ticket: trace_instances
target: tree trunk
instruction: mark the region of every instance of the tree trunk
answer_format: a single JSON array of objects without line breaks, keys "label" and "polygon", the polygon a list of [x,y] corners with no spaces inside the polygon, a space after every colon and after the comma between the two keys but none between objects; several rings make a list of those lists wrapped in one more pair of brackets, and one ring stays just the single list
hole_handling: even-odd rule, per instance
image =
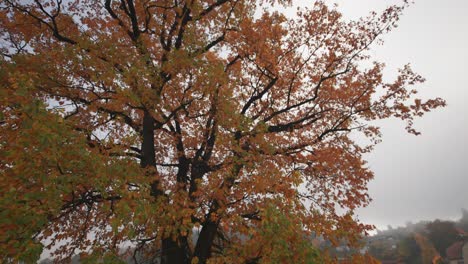
[{"label": "tree trunk", "polygon": [[148,111],[144,110],[143,124],[142,137],[143,137],[142,141],[141,150],[141,160],[140,164],[142,168],[151,167],[155,168],[156,166],[155,156],[154,135],[155,122],[153,118]]},{"label": "tree trunk", "polygon": [[161,264],[189,264],[188,255],[186,244],[187,246],[187,241],[186,237],[180,237],[179,241],[175,241],[170,238],[166,238],[162,240],[162,245]]},{"label": "tree trunk", "polygon": [[209,221],[203,226],[195,248],[194,256],[198,258],[199,262],[199,263],[204,264],[208,259],[211,255],[211,251],[218,226],[217,222]]},{"label": "tree trunk", "polygon": [[[155,150],[154,137],[155,121],[148,111],[145,110],[143,120],[141,155],[141,160],[140,167],[156,170]],[[188,264],[188,256],[187,237],[179,237],[176,242],[169,237],[162,239],[161,258],[162,264]],[[159,182],[156,178],[151,185],[151,195],[157,197],[164,194],[163,193],[159,186]],[[156,175],[156,171],[154,171],[154,176]]]},{"label": "tree trunk", "polygon": [[[186,264],[190,263],[189,258],[190,255],[187,238],[188,237],[179,235],[175,241],[170,237],[162,239],[162,264]],[[182,156],[179,160],[179,170],[177,174],[177,181],[181,183],[186,181],[189,164],[187,160]]]}]

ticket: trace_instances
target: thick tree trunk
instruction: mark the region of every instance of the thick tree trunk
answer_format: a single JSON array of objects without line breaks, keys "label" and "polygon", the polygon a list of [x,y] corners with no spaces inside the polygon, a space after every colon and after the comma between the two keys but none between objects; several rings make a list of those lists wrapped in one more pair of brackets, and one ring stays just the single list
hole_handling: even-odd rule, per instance
[{"label": "thick tree trunk", "polygon": [[154,136],[155,121],[148,111],[144,110],[143,124],[142,137],[143,137],[142,141],[141,150],[141,162],[140,164],[142,168],[151,167],[156,167],[155,155]]},{"label": "thick tree trunk", "polygon": [[[141,167],[156,170],[155,150],[154,137],[155,121],[148,111],[144,112],[143,122],[141,154]],[[187,264],[189,255],[187,251],[188,250],[186,237],[179,237],[176,242],[170,238],[166,238],[162,239],[161,258],[162,264]],[[163,193],[159,186],[159,182],[156,178],[151,185],[151,194],[156,197],[164,194]]]},{"label": "thick tree trunk", "polygon": [[213,244],[214,239],[217,231],[218,225],[217,223],[212,221],[208,221],[203,227],[200,233],[195,249],[194,256],[198,258],[200,264],[205,264],[208,259],[211,255],[211,251]]},{"label": "thick tree trunk", "polygon": [[[190,254],[188,244],[187,237],[182,236],[178,236],[175,242],[172,238],[166,238],[162,240],[162,264],[186,264],[190,263],[189,260],[189,256]],[[182,156],[179,160],[179,170],[177,174],[177,181],[182,182],[186,181],[189,165],[187,160]]]},{"label": "thick tree trunk", "polygon": [[173,241],[171,238],[167,238],[162,240],[162,247],[161,264],[187,264],[189,263],[187,251],[188,249],[189,248],[182,246],[187,244],[186,238],[182,236],[181,240],[177,241]]},{"label": "thick tree trunk", "polygon": [[[155,121],[148,111],[145,111],[143,117],[143,127],[142,136],[143,138],[141,146],[141,162],[140,164],[142,168],[148,168],[156,170],[156,162],[154,140]],[[189,263],[188,258],[189,254],[188,249],[187,238],[181,236],[175,241],[170,238],[162,238],[161,253],[161,260],[162,264],[184,264]],[[157,197],[164,194],[160,188],[158,179],[155,179],[151,184],[151,195]],[[184,167],[188,167],[185,161]],[[178,175],[178,181],[181,176],[183,175]],[[184,168],[186,174],[187,169]],[[183,173],[182,170],[179,174]]]}]

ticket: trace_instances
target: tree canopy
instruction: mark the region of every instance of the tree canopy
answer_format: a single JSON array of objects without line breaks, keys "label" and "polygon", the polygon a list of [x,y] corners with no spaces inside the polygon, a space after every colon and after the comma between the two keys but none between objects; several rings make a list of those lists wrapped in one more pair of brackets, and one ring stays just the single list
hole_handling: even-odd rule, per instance
[{"label": "tree canopy", "polygon": [[[60,261],[79,253],[83,259],[112,258],[122,253],[124,245],[133,244],[135,253],[160,257],[163,263],[255,263],[294,255],[298,263],[318,257],[315,251],[304,251],[304,241],[296,235],[299,229],[306,236],[312,233],[333,241],[346,240],[352,245],[371,227],[360,223],[354,216],[355,209],[368,204],[367,184],[373,175],[363,158],[380,139],[379,128],[371,121],[394,117],[406,122],[408,132],[417,134],[412,119],[446,103],[441,99],[422,100],[415,98],[414,86],[424,82],[423,78],[404,65],[393,82],[385,82],[382,75],[385,64],[373,61],[368,52],[370,46],[395,27],[406,3],[356,21],[345,21],[337,9],[317,0],[291,18],[277,11],[293,3],[285,0],[170,0],[112,0],[90,1],[35,0],[31,1],[3,0],[0,4],[0,154],[0,256],[6,259],[37,259],[45,246]],[[278,236],[283,242],[272,242],[272,232],[285,227]],[[191,238],[194,231],[200,232],[196,242]],[[367,138],[357,143],[356,138]]]}]

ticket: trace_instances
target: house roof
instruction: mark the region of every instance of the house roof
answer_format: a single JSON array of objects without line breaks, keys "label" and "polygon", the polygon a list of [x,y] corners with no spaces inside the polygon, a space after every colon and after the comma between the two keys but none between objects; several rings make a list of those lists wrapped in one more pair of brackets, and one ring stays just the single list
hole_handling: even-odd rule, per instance
[{"label": "house roof", "polygon": [[453,243],[451,246],[446,249],[446,255],[449,260],[453,260],[462,259],[462,250],[464,243],[463,241],[460,241]]},{"label": "house roof", "polygon": [[455,228],[458,234],[463,236],[467,236],[468,234],[467,232],[462,229],[457,227],[458,228]]}]

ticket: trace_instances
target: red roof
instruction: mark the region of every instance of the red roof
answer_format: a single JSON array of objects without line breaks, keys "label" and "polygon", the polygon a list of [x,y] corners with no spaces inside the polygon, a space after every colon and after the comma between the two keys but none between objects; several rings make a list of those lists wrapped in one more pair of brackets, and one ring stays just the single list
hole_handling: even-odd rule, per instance
[{"label": "red roof", "polygon": [[446,249],[446,254],[448,259],[451,260],[455,260],[462,259],[462,250],[464,243],[463,241],[459,241],[457,242],[456,242]]},{"label": "red roof", "polygon": [[468,234],[468,233],[463,230],[464,229],[459,228],[455,228],[459,235],[467,236]]}]

